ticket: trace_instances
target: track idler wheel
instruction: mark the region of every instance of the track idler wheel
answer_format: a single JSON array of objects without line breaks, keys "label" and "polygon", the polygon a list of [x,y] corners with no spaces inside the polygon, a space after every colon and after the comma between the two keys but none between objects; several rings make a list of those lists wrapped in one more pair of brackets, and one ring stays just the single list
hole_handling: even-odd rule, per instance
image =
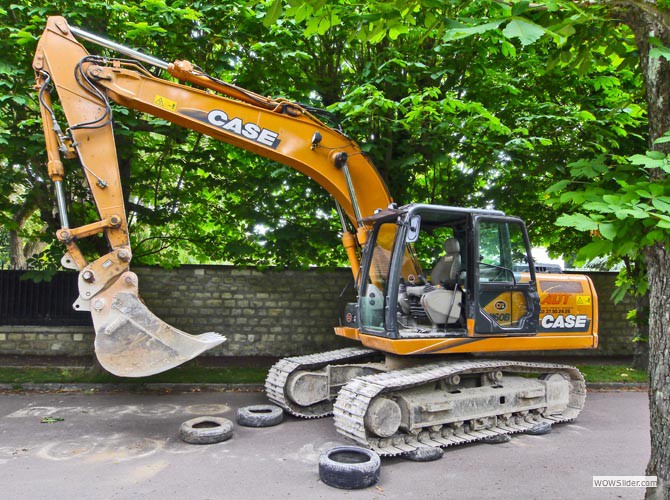
[{"label": "track idler wheel", "polygon": [[368,409],[364,418],[364,423],[367,430],[373,434],[382,438],[393,436],[399,429],[401,422],[401,410],[398,404],[390,399],[383,397],[379,397],[372,401]]}]

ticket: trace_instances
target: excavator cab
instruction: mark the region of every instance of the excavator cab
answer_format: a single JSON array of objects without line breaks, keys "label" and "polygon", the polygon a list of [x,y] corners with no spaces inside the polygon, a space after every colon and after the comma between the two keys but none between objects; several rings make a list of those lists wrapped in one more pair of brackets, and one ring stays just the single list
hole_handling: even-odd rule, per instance
[{"label": "excavator cab", "polygon": [[522,220],[505,216],[501,211],[472,209],[418,204],[383,210],[363,222],[373,227],[364,255],[359,284],[357,312],[358,327],[362,333],[394,339],[489,336],[534,335],[537,330],[540,307],[535,275],[526,228]]}]

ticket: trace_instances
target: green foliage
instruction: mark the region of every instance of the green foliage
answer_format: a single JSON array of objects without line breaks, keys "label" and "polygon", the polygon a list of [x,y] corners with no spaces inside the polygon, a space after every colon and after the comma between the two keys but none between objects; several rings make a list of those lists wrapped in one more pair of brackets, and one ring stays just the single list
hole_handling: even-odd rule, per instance
[{"label": "green foliage", "polygon": [[20,281],[27,281],[29,280],[35,283],[46,282],[50,282],[56,274],[58,270],[54,268],[49,268],[51,269],[31,270],[27,271],[21,275]]},{"label": "green foliage", "polygon": [[591,160],[582,160],[572,165],[570,183],[563,182],[554,186],[553,192],[561,194],[551,200],[554,206],[568,212],[560,217],[556,224],[591,233],[593,239],[579,250],[576,258],[582,262],[609,255],[611,260],[624,262],[617,280],[617,286],[611,298],[618,304],[626,295],[641,297],[647,295],[649,285],[644,250],[659,243],[667,245],[670,241],[670,182],[667,177],[649,177],[649,169],[662,169],[667,161],[667,155],[658,151],[651,151],[644,155],[633,155],[627,158],[601,156]]},{"label": "green foliage", "polygon": [[[31,55],[47,14],[61,13],[73,24],[167,59],[189,59],[214,75],[260,93],[329,108],[339,116],[346,132],[357,140],[374,161],[396,200],[499,208],[526,219],[534,242],[554,245],[556,251],[572,251],[589,239],[574,231],[553,226],[554,212],[546,204],[546,189],[564,179],[578,159],[606,151],[626,157],[637,151],[645,124],[640,78],[630,63],[635,48],[630,33],[620,27],[603,29],[592,9],[586,12],[567,1],[546,2],[542,9],[533,3],[403,1],[357,3],[349,1],[306,1],[228,2],[224,5],[176,0],[37,2],[26,0],[14,8],[1,4],[3,56],[0,62],[0,161],[5,175],[0,178],[0,215],[7,226],[21,227],[23,238],[52,233],[58,226],[50,206],[51,186],[45,179],[43,144],[34,93],[29,92]],[[337,238],[338,224],[328,195],[312,181],[284,167],[170,125],[161,120],[118,107],[115,111],[117,141],[136,262],[172,266],[189,261],[294,266],[342,264],[345,260]],[[68,162],[68,195],[73,223],[79,225],[96,219],[75,162]],[[29,232],[13,215],[19,205],[32,207],[37,221]],[[581,43],[587,35],[608,40],[598,47]],[[99,254],[104,241],[91,241],[88,251]],[[54,262],[61,246],[53,245]]]},{"label": "green foliage", "polygon": [[532,44],[539,40],[546,32],[544,28],[534,23],[529,22],[523,19],[511,19],[502,33],[508,38],[512,39],[517,38],[523,46]]},{"label": "green foliage", "polygon": [[583,374],[587,383],[646,383],[648,380],[648,376],[645,370],[636,369],[623,365],[578,365],[577,367]]},{"label": "green foliage", "polygon": [[[580,250],[578,257],[584,261],[604,254],[611,253],[622,258],[638,259],[646,247],[670,240],[670,182],[665,178],[649,179],[648,169],[667,168],[668,156],[660,151],[651,151],[644,155],[633,155],[627,158],[610,158],[600,157],[590,161],[584,159],[569,166],[572,182],[578,186],[578,190],[566,191],[553,201],[558,205],[572,207],[578,211],[560,216],[556,224],[574,228],[580,231],[592,231],[597,239]],[[568,189],[570,184],[561,183],[554,191]]]},{"label": "green foliage", "polygon": [[650,42],[653,47],[650,51],[649,56],[652,58],[664,58],[670,61],[670,48],[664,46],[661,41],[654,37],[650,37]]}]

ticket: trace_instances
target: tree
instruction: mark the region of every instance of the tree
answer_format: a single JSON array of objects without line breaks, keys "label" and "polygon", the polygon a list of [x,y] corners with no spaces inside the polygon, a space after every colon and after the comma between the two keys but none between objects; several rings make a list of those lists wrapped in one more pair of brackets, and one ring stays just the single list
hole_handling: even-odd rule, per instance
[{"label": "tree", "polygon": [[648,121],[648,152],[623,158],[614,155],[584,161],[573,166],[573,178],[586,178],[595,183],[585,189],[565,193],[582,210],[574,215],[561,217],[559,223],[594,232],[597,239],[581,250],[584,256],[610,253],[623,259],[626,265],[623,272],[625,286],[633,290],[638,302],[636,321],[638,329],[648,328],[649,356],[648,361],[652,451],[646,474],[658,476],[658,488],[646,490],[648,498],[670,498],[670,440],[668,434],[670,415],[670,399],[667,382],[670,375],[670,362],[667,355],[670,345],[667,320],[670,316],[668,297],[670,290],[670,258],[666,250],[670,237],[670,183],[667,176],[669,172],[670,112],[667,96],[670,89],[670,34],[669,10],[665,2],[638,1],[624,1],[608,7],[608,20],[626,24],[635,35],[641,73],[644,80]]},{"label": "tree", "polygon": [[[80,2],[71,6],[24,1],[20,9],[7,10],[6,39],[19,44],[12,65],[15,82],[30,81],[30,54],[46,14],[61,11],[76,25],[144,49],[165,59],[188,58],[220,77],[264,94],[286,97],[329,109],[340,117],[347,133],[355,137],[377,165],[394,198],[403,204],[412,201],[482,207],[495,205],[527,218],[532,237],[538,242],[557,232],[548,225],[550,210],[544,203],[543,190],[555,181],[559,168],[578,156],[584,144],[599,142],[619,114],[614,99],[586,99],[581,77],[572,73],[569,79],[552,62],[551,42],[527,45],[522,32],[501,33],[495,21],[468,28],[464,23],[478,16],[477,5],[451,5],[443,11],[403,13],[390,4],[380,13],[371,6],[325,3],[322,11],[310,11],[310,3],[299,3],[276,23],[267,21],[277,14],[276,2],[248,5],[240,2],[219,6],[179,1],[151,1],[129,3]],[[227,262],[293,266],[344,263],[336,236],[337,224],[328,195],[311,181],[286,168],[123,108],[115,109],[117,140],[128,203],[136,262],[174,266],[181,262]],[[31,95],[25,120],[8,120],[7,135],[19,141],[29,136],[30,160],[42,169],[41,138],[34,119],[36,102]],[[92,215],[84,191],[70,183],[74,222],[91,221]],[[511,9],[489,1],[490,16],[511,16]],[[25,176],[25,165],[11,147],[7,160],[19,165],[16,176]],[[491,43],[472,43],[461,30],[473,37],[493,36]],[[602,128],[594,117],[611,113],[615,118]],[[448,17],[463,18],[463,22],[434,27]],[[560,165],[553,165],[567,144],[573,145]],[[52,212],[47,203],[39,203],[43,219]],[[6,214],[16,213],[17,200],[9,201]],[[524,190],[523,196],[510,196],[510,186]],[[608,77],[595,71],[586,75],[594,80]],[[386,31],[378,29],[386,19],[391,25]],[[50,233],[58,227],[51,215]]]},{"label": "tree", "polygon": [[[670,189],[668,159],[669,148],[667,135],[670,130],[670,105],[667,100],[670,83],[669,49],[670,37],[669,9],[665,2],[643,1],[619,2],[609,14],[627,24],[635,35],[641,70],[645,82],[649,129],[648,134],[648,153],[629,158],[629,163],[614,172],[624,174],[616,179],[619,187],[613,194],[605,192],[587,208],[590,213],[582,219],[584,223],[594,225],[603,237],[601,245],[610,245],[621,253],[620,243],[629,246],[634,258],[644,258],[648,280],[649,300],[649,384],[652,451],[646,474],[658,476],[658,488],[646,491],[649,498],[670,498],[670,437],[668,431],[670,420],[670,396],[667,382],[670,377],[670,361],[667,354],[670,347],[670,334],[668,330],[670,281],[670,258],[666,249],[670,238]],[[626,179],[625,175],[632,168],[637,171],[637,177]]]},{"label": "tree", "polygon": [[[351,54],[345,52],[345,60],[359,77],[344,81],[343,101],[332,108],[344,113],[346,125],[381,163],[380,167],[397,199],[460,205],[494,206],[525,217],[534,241],[554,244],[557,250],[573,250],[586,240],[572,231],[557,231],[552,222],[552,212],[545,204],[545,190],[565,175],[568,164],[599,147],[634,152],[640,145],[639,135],[643,127],[641,79],[631,66],[632,33],[622,28],[611,34],[591,17],[583,14],[566,23],[557,9],[538,9],[525,2],[509,5],[494,1],[464,2],[425,5],[420,2],[369,2],[363,5],[342,1],[290,3],[284,14],[274,1],[267,15],[303,23],[306,35],[346,30]],[[609,36],[609,49],[575,51],[566,43],[576,24],[584,24],[590,32]]]},{"label": "tree", "polygon": [[[647,473],[658,477],[658,488],[646,491],[649,497],[670,498],[670,440],[667,435],[670,404],[667,382],[670,378],[668,323],[670,316],[670,262],[666,247],[670,237],[670,206],[668,196],[668,139],[661,137],[669,131],[670,49],[670,10],[666,1],[640,0],[582,3],[559,0],[533,3],[485,1],[443,4],[417,1],[368,2],[362,12],[347,1],[325,3],[311,0],[286,11],[306,22],[306,30],[327,31],[330,26],[341,24],[349,16],[362,16],[367,25],[356,32],[356,36],[372,43],[378,43],[387,39],[407,39],[415,26],[426,26],[433,36],[448,39],[471,37],[489,45],[503,37],[503,46],[510,52],[510,40],[516,40],[524,47],[550,36],[556,43],[567,79],[572,74],[585,75],[589,70],[592,59],[610,59],[610,67],[617,70],[630,60],[630,47],[622,38],[621,24],[625,24],[635,36],[640,73],[644,84],[649,129],[647,135],[650,152],[645,155],[633,155],[629,148],[641,137],[626,128],[639,126],[642,106],[637,105],[638,111],[619,113],[628,126],[621,127],[622,121],[609,128],[621,138],[611,138],[600,152],[608,160],[598,162],[590,150],[580,150],[577,159],[585,157],[582,162],[570,161],[570,154],[562,154],[568,161],[554,170],[555,180],[568,173],[600,181],[597,187],[579,195],[572,201],[591,212],[562,219],[564,224],[594,231],[599,239],[591,243],[591,250],[610,251],[628,259],[629,274],[635,268],[638,291],[646,263],[649,291],[650,401],[652,440],[652,450]],[[281,0],[274,0],[269,11],[270,22],[281,17]],[[619,68],[614,65],[610,55],[621,48]],[[578,136],[579,141],[565,143],[578,148],[583,138]],[[514,169],[512,173],[518,178],[520,170]],[[483,33],[489,36],[484,40],[478,40]],[[572,181],[565,178],[562,188]],[[618,78],[614,70],[610,78]]]},{"label": "tree", "polygon": [[[114,110],[116,139],[131,228],[134,263],[170,265],[192,262],[233,262],[241,264],[304,266],[317,262],[330,265],[345,261],[337,237],[338,224],[329,195],[311,180],[277,164],[168,124],[164,121],[116,106]],[[58,264],[62,250],[53,235],[59,226],[53,212],[51,185],[46,176],[44,148],[39,124],[36,94],[30,89],[33,79],[31,66],[32,56],[47,15],[63,14],[71,23],[89,31],[153,53],[166,60],[189,59],[228,81],[237,81],[258,92],[316,104],[310,96],[319,94],[301,68],[304,42],[300,42],[297,29],[266,29],[256,12],[241,2],[212,6],[208,2],[162,1],[110,2],[35,2],[24,0],[19,4],[0,3],[3,83],[0,117],[2,123],[0,161],[6,174],[0,181],[0,216],[5,227],[21,238],[46,239],[52,254],[45,260]],[[96,219],[76,161],[66,163],[69,213],[72,224],[81,225]],[[275,45],[294,47],[295,58],[280,59],[262,47],[261,40],[274,36]],[[102,239],[90,242],[89,254],[100,254]],[[19,258],[27,249],[13,252],[13,264],[23,266]],[[89,50],[96,53],[107,52],[91,44]]]}]

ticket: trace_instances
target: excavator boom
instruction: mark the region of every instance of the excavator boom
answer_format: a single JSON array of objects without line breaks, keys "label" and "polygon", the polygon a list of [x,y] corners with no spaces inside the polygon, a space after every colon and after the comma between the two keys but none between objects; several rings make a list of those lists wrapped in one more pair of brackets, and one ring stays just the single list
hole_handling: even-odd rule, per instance
[{"label": "excavator boom", "polygon": [[[91,312],[96,332],[95,350],[101,364],[112,373],[123,376],[145,376],[169,369],[223,342],[225,338],[212,332],[196,336],[187,334],[163,322],[149,311],[139,298],[137,278],[129,269],[132,253],[113,131],[110,101],[156,116],[287,165],[309,176],[326,189],[336,201],[343,228],[343,240],[354,274],[358,273],[360,247],[364,241],[366,228],[361,219],[392,202],[386,187],[376,170],[354,141],[323,123],[301,105],[285,100],[270,99],[211,77],[186,61],[166,62],[72,27],[61,17],[50,17],[39,41],[33,62],[45,135],[49,174],[55,186],[57,204],[62,226],[56,236],[68,248],[62,264],[79,271],[79,297],[73,307]],[[80,227],[69,227],[62,185],[66,176],[60,156],[79,159],[101,219]],[[103,233],[109,244],[110,252],[89,264],[76,244],[79,239]],[[133,60],[106,58],[89,54],[76,38],[81,38],[129,56]],[[200,88],[155,77],[145,69],[141,62],[167,71],[173,76]],[[53,109],[50,92],[54,87],[67,121],[65,131],[60,127]],[[366,195],[359,200],[355,191],[364,188]]]}]

